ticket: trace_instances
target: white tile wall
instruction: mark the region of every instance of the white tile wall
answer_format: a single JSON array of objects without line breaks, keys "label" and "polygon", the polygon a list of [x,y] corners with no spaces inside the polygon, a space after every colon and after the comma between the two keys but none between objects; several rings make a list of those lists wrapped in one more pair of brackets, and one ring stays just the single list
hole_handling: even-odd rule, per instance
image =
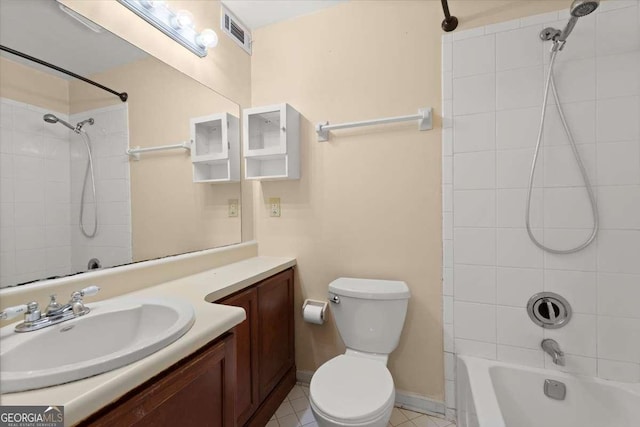
[{"label": "white tile wall", "polygon": [[[45,110],[35,106],[0,98],[0,143],[1,176],[0,203],[0,287],[6,286],[46,277],[86,270],[87,261],[94,257],[99,258],[104,266],[115,265],[131,262],[131,232],[128,157],[124,154],[128,144],[127,106],[123,105],[85,112],[69,117],[62,113]],[[85,128],[92,137],[99,205],[100,227],[95,239],[81,238],[78,227],[80,199],[86,164],[86,150],[78,137],[63,127],[46,124],[41,117],[46,113],[52,113],[72,123],[93,116],[97,124]],[[86,206],[85,216],[92,227],[93,205]],[[92,195],[86,193],[90,203]]]},{"label": "white tile wall", "polygon": [[[566,10],[483,27],[443,37],[443,55],[450,59],[443,67],[443,78],[452,79],[453,92],[443,93],[444,124],[453,130],[453,147],[449,137],[444,155],[443,200],[448,238],[445,242],[445,358],[459,353],[635,383],[640,379],[640,180],[640,1],[605,1],[597,12],[580,20],[557,61],[556,78],[560,99],[597,197],[602,227],[595,242],[578,254],[556,255],[543,252],[530,241],[525,229],[524,216],[530,167],[537,136],[549,46],[538,39],[538,31],[547,26],[565,26],[567,17]],[[536,171],[531,212],[533,233],[547,245],[565,249],[588,238],[593,221],[588,198],[555,106],[551,103],[547,109],[542,148]],[[524,310],[529,297],[544,290],[560,293],[571,302],[575,315],[566,327],[556,330],[543,330],[532,323]],[[540,349],[540,341],[546,337],[556,339],[567,354],[565,367],[556,367]],[[446,396],[451,396],[455,372],[445,371]],[[447,407],[452,412],[456,403],[447,399]]]}]

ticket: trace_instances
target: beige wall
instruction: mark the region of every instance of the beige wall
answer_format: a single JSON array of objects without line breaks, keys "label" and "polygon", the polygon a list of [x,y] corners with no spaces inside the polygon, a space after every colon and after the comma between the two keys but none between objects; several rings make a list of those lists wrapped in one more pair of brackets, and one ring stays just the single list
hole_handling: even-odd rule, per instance
[{"label": "beige wall", "polygon": [[[228,217],[228,199],[240,199],[240,183],[193,184],[191,159],[188,153],[172,152],[147,155],[140,161],[130,160],[133,260],[137,261],[237,243],[241,240],[240,217]],[[239,117],[240,111],[238,105],[154,58],[146,58],[90,77],[109,87],[116,87],[128,93],[129,128],[130,146],[144,147],[173,144],[190,140],[190,118],[225,112]],[[76,113],[119,102],[119,98],[79,81],[70,84],[71,113]]]},{"label": "beige wall", "polygon": [[[252,58],[252,106],[287,101],[302,113],[302,178],[295,182],[263,182],[255,187],[255,225],[261,254],[297,256],[299,268],[299,287],[296,297],[299,306],[305,298],[326,299],[327,283],[340,276],[350,276],[404,280],[409,284],[412,294],[407,319],[399,347],[392,355],[389,364],[398,388],[437,400],[443,400],[443,378],[441,292],[441,149],[440,109],[442,10],[438,1],[369,1],[359,0],[260,29],[254,32],[254,54]],[[461,21],[461,29],[566,7],[568,2],[520,1],[474,1],[451,1],[451,10]],[[304,323],[299,314],[296,320],[296,360],[298,369],[312,370],[344,349],[333,323],[321,327]],[[425,105],[434,107],[436,118],[433,131],[418,132],[416,122],[333,132],[330,142],[316,142],[314,124],[327,120],[334,123],[414,113]],[[269,218],[266,201],[271,197],[281,197],[282,218]]]},{"label": "beige wall", "polygon": [[56,112],[69,114],[69,81],[64,79],[19,63],[0,56],[0,96],[21,102],[52,110]]}]

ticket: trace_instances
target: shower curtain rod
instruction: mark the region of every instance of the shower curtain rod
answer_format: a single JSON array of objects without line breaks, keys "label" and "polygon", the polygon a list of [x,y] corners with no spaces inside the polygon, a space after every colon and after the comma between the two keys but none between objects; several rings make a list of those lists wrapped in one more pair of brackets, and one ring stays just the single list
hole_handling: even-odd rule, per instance
[{"label": "shower curtain rod", "polygon": [[128,94],[125,92],[120,93],[98,83],[67,70],[52,64],[29,55],[10,48],[2,45],[0,45],[0,50],[5,51],[12,54],[53,69],[59,72],[63,73],[80,80],[90,84],[115,95],[119,97],[122,102],[126,102],[128,98]]}]

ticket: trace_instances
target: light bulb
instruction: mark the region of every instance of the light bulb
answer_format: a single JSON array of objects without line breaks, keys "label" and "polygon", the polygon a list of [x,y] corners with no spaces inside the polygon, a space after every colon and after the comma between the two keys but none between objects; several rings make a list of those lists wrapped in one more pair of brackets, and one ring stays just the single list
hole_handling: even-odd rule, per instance
[{"label": "light bulb", "polygon": [[196,43],[204,48],[211,48],[215,47],[218,43],[218,37],[215,31],[211,29],[204,29],[196,38]]},{"label": "light bulb", "polygon": [[185,10],[179,10],[171,20],[171,24],[175,29],[190,28],[194,27],[194,22],[193,15],[189,11]]}]

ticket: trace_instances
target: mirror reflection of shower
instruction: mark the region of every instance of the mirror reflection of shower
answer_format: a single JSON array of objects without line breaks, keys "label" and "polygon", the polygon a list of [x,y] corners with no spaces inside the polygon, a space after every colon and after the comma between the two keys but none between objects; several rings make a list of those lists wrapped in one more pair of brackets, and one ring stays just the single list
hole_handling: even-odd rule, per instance
[{"label": "mirror reflection of shower", "polygon": [[[586,16],[595,11],[599,5],[599,0],[574,0],[569,8],[571,17],[566,26],[563,30],[548,27],[541,31],[540,38],[544,41],[553,41],[550,53],[550,62],[545,84],[541,115],[536,145],[530,172],[525,217],[525,223],[528,234],[533,243],[544,251],[555,254],[570,254],[583,250],[594,241],[599,229],[599,215],[593,189],[585,167],[581,158],[572,133],[566,119],[556,86],[554,72],[555,61],[559,51],[562,51],[579,18]],[[551,248],[538,241],[531,228],[530,215],[532,192],[536,166],[541,144],[549,92],[550,88],[555,101],[555,106],[584,182],[585,188],[590,202],[593,220],[593,225],[590,235],[580,244],[570,249],[559,249]]]},{"label": "mirror reflection of shower", "polygon": [[[88,238],[92,238],[96,235],[98,228],[98,214],[96,192],[95,178],[90,138],[87,132],[82,129],[86,125],[93,125],[95,121],[92,117],[79,122],[74,126],[50,113],[43,116],[44,121],[52,124],[59,123],[80,135],[85,145],[88,157],[87,164],[85,171],[81,195],[79,222],[79,228],[83,235]],[[93,229],[90,233],[85,226],[84,221],[85,198],[87,182],[90,175],[91,181],[93,200],[96,205],[94,208],[94,224]]]}]

